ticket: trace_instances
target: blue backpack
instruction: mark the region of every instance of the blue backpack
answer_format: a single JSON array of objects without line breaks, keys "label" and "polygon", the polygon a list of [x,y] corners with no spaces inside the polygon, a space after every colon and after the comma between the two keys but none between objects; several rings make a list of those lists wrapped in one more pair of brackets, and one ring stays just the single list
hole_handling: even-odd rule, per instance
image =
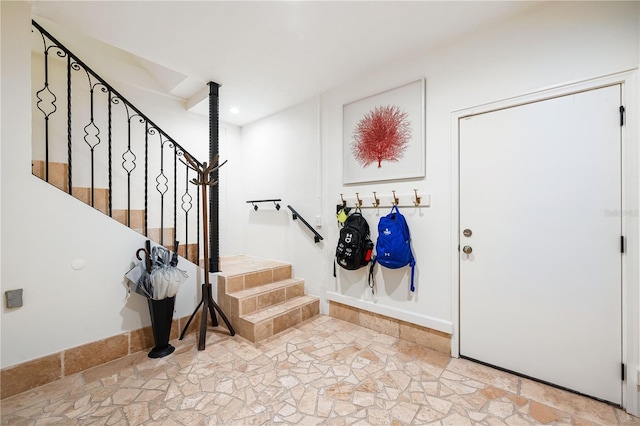
[{"label": "blue backpack", "polygon": [[378,237],[376,245],[376,257],[374,261],[387,268],[396,269],[409,265],[411,266],[411,292],[415,292],[414,279],[415,260],[411,248],[411,240],[408,226],[404,217],[399,211],[395,204],[390,213],[379,220],[378,227]]}]

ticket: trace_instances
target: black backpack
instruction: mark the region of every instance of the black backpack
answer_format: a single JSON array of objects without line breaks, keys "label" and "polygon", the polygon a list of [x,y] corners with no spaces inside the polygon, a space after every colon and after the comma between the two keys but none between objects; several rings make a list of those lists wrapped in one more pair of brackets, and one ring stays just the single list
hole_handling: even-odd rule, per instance
[{"label": "black backpack", "polygon": [[366,220],[359,211],[356,211],[348,216],[341,231],[336,250],[336,259],[338,264],[343,268],[349,270],[355,270],[367,265],[371,259],[374,246],[369,236],[369,226]]}]

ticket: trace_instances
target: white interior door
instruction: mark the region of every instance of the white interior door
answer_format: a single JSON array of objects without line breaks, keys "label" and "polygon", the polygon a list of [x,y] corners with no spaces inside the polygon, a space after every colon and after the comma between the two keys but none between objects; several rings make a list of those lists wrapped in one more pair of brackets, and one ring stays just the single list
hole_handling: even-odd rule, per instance
[{"label": "white interior door", "polygon": [[621,85],[615,85],[459,119],[460,222],[460,355],[484,362],[618,404],[622,403],[621,229],[621,134],[618,110],[621,104]]}]

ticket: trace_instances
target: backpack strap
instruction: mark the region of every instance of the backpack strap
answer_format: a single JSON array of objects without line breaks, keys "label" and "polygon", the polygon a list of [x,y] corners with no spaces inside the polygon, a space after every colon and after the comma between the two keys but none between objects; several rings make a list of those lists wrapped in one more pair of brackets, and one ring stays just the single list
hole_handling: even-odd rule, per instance
[{"label": "backpack strap", "polygon": [[413,256],[412,251],[411,253],[410,263],[411,269],[411,277],[410,290],[411,292],[415,292],[414,279],[414,274],[416,262]]},{"label": "backpack strap", "polygon": [[368,279],[368,284],[371,289],[372,293],[372,295],[375,294],[374,288],[375,284],[374,277],[374,269],[376,262],[376,258],[372,256],[371,260],[371,264],[369,268]]}]

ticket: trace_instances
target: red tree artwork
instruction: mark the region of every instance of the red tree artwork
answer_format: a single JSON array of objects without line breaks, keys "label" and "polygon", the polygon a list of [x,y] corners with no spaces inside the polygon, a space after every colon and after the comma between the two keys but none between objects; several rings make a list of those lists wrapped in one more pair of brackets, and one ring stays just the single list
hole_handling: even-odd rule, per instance
[{"label": "red tree artwork", "polygon": [[353,132],[352,152],[356,160],[365,168],[376,161],[379,169],[383,160],[394,162],[399,161],[403,156],[411,136],[411,123],[408,119],[408,114],[395,105],[378,106],[364,115],[357,125]]}]

